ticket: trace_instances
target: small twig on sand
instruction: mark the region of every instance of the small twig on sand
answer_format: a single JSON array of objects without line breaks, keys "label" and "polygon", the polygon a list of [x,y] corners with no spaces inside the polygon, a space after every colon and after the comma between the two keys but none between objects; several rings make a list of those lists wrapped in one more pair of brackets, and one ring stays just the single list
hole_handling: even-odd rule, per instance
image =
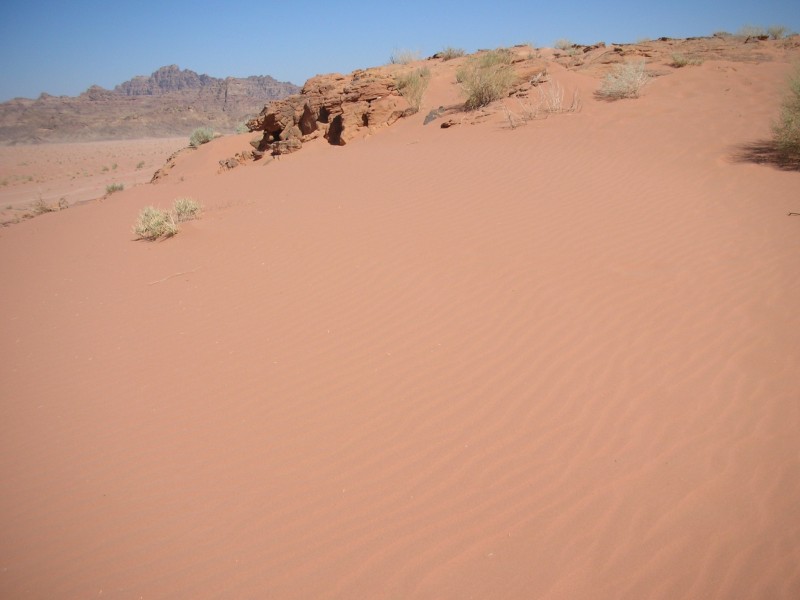
[{"label": "small twig on sand", "polygon": [[196,272],[200,267],[191,270],[175,273],[167,276],[161,279],[154,281],[148,283],[148,285],[152,285],[160,283],[168,280],[172,278],[180,276],[186,274]]},{"label": "small twig on sand", "polygon": [[789,212],[787,216],[800,216],[800,213],[796,212]]}]

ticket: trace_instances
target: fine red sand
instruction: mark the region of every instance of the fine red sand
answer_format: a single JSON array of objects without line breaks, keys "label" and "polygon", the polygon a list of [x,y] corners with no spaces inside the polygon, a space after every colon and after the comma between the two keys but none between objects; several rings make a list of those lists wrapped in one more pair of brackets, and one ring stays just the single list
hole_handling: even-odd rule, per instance
[{"label": "fine red sand", "polygon": [[[251,135],[225,137],[184,155],[166,179],[0,230],[0,379],[2,383],[0,533],[0,598],[404,598],[593,599],[799,598],[800,585],[800,216],[800,173],[738,159],[742,145],[768,139],[789,64],[776,60],[759,63],[708,61],[699,67],[663,71],[638,99],[607,103],[592,98],[598,79],[552,66],[552,78],[583,95],[583,111],[530,122],[513,130],[497,106],[479,123],[443,128],[422,121],[429,109],[458,101],[450,62],[438,68],[419,114],[344,148],[313,141],[299,153],[217,174],[218,160],[247,147]],[[130,229],[143,205],[166,206],[184,195],[200,201],[206,210],[172,239],[154,243],[135,241]]]}]

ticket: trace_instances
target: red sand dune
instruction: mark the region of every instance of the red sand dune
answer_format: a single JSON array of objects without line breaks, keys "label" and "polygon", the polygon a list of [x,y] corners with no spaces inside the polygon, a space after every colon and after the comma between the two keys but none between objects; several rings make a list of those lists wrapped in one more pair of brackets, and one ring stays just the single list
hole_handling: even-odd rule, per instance
[{"label": "red sand dune", "polygon": [[[225,137],[181,158],[166,180],[0,230],[0,378],[3,394],[0,519],[0,596],[4,598],[800,598],[800,216],[800,173],[733,159],[737,146],[768,138],[789,64],[778,60],[761,64],[713,61],[656,78],[639,99],[608,103],[592,98],[599,80],[553,66],[552,78],[583,93],[583,111],[536,121],[511,131],[499,109],[479,124],[441,129],[421,122],[429,109],[458,100],[448,64],[436,74],[419,114],[360,142],[334,148],[317,139],[299,153],[217,174],[217,160],[245,147],[250,136]],[[135,242],[130,228],[143,205],[167,205],[179,196],[192,196],[205,207],[202,219],[184,224],[178,237],[157,243]]]}]

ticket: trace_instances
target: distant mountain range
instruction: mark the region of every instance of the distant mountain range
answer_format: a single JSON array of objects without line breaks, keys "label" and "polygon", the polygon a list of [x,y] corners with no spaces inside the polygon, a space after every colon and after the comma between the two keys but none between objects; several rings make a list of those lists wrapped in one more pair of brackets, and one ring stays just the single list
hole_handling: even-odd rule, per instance
[{"label": "distant mountain range", "polygon": [[187,135],[196,127],[207,126],[221,132],[232,131],[248,118],[257,114],[267,103],[300,92],[300,86],[287,82],[280,82],[269,76],[253,76],[245,78],[215,78],[173,65],[160,68],[149,76],[137,76],[109,90],[94,85],[77,97],[42,95],[36,99],[17,98],[0,104],[0,144],[127,139]]}]

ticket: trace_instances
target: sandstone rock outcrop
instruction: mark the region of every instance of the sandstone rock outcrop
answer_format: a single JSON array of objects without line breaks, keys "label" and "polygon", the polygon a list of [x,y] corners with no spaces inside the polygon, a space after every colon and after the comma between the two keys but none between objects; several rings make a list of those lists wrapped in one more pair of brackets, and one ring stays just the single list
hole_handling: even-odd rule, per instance
[{"label": "sandstone rock outcrop", "polygon": [[250,131],[263,131],[263,137],[256,146],[259,151],[269,151],[273,154],[285,154],[299,149],[303,142],[322,136],[332,145],[343,145],[361,133],[393,124],[400,118],[415,112],[398,90],[394,76],[384,71],[374,69],[353,71],[350,75],[333,74],[317,76],[308,80],[300,93],[271,103],[264,108],[258,116],[246,123]]}]

